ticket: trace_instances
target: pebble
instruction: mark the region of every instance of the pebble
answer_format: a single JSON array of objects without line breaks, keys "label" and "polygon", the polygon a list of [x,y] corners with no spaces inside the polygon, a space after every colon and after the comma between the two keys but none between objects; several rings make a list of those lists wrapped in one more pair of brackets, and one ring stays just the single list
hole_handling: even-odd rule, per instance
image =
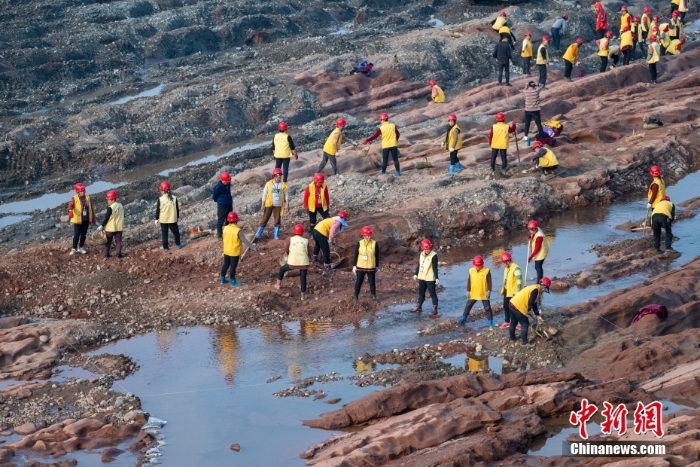
[{"label": "pebble", "polygon": [[235,443],[230,446],[230,450],[237,452],[240,452],[241,448],[239,444]]},{"label": "pebble", "polygon": [[49,337],[46,335],[40,335],[39,340],[43,343],[47,343],[49,341]]}]

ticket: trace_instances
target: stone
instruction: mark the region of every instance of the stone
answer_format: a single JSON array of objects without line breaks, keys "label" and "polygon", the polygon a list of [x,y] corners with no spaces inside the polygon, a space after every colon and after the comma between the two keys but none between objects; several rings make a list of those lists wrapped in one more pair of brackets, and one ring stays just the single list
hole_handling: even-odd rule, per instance
[{"label": "stone", "polygon": [[49,337],[46,335],[41,335],[39,338],[40,342],[45,343],[47,343],[49,341]]},{"label": "stone", "polygon": [[230,446],[230,449],[236,452],[240,452],[241,448],[239,444],[235,443]]},{"label": "stone", "polygon": [[28,422],[24,424],[14,428],[14,432],[19,435],[24,435],[22,436],[29,435],[34,433],[39,430],[38,429],[36,425],[32,422]]}]

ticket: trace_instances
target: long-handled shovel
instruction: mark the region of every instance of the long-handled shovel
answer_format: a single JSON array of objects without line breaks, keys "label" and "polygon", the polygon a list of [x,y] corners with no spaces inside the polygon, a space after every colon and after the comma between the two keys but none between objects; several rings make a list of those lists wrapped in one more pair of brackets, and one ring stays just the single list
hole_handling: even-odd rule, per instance
[{"label": "long-handled shovel", "polygon": [[525,275],[523,285],[523,289],[526,285],[527,287],[528,271],[529,261],[528,261],[530,254],[530,240],[528,239],[527,253],[526,262]]},{"label": "long-handled shovel", "polygon": [[519,166],[521,162],[520,159],[519,145],[518,142],[517,131],[513,133],[516,147],[516,151],[518,159],[518,164]]}]

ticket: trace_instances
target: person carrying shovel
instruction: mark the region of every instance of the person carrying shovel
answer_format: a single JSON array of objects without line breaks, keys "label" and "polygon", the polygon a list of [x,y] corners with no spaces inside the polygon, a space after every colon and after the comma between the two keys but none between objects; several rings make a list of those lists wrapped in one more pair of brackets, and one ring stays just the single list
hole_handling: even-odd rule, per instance
[{"label": "person carrying shovel", "polygon": [[541,302],[543,293],[549,293],[549,288],[551,285],[551,280],[546,277],[542,277],[537,284],[523,288],[523,289],[515,294],[509,303],[511,319],[509,330],[509,335],[510,341],[516,341],[515,332],[518,323],[521,327],[521,346],[528,347],[534,347],[534,343],[529,343],[528,338],[529,322],[528,315],[529,309],[533,311],[536,317],[538,325],[544,322],[540,315],[539,306]]},{"label": "person carrying shovel", "polygon": [[656,204],[661,201],[662,197],[666,194],[665,187],[665,183],[661,176],[662,175],[660,167],[656,165],[651,167],[649,172],[652,177],[652,181],[649,186],[647,196],[648,199],[646,217],[641,227],[645,227],[649,224],[650,218],[649,212],[655,208]]},{"label": "person carrying shovel", "polygon": [[220,284],[226,284],[226,274],[230,269],[230,276],[229,284],[232,288],[241,285],[236,279],[236,270],[241,256],[242,244],[244,244],[253,251],[258,251],[258,247],[251,243],[246,237],[237,224],[239,218],[236,212],[231,211],[227,216],[227,224],[223,229],[222,235],[223,237],[223,254],[224,260],[220,274]]}]

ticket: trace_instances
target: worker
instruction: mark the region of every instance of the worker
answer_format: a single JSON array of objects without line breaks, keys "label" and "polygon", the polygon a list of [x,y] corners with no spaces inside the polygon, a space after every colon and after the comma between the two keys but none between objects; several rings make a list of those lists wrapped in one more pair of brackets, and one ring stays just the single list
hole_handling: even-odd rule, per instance
[{"label": "worker", "polygon": [[598,55],[601,62],[599,72],[601,73],[605,72],[607,67],[608,61],[608,57],[610,49],[610,41],[613,35],[611,31],[606,32],[606,36],[599,41],[599,48]]},{"label": "worker", "polygon": [[673,55],[677,55],[681,53],[681,51],[682,47],[686,40],[683,36],[679,39],[673,39],[670,44],[667,50],[667,54]]},{"label": "worker", "polygon": [[504,11],[500,13],[500,14],[492,23],[492,29],[498,32],[500,28],[507,24],[507,15],[505,11]]},{"label": "worker", "polygon": [[428,101],[431,101],[435,103],[445,103],[445,95],[442,89],[437,85],[435,80],[430,79],[428,83],[431,88],[431,94],[428,98]]},{"label": "worker", "polygon": [[282,281],[286,272],[290,270],[298,270],[300,274],[301,301],[306,300],[307,280],[307,271],[310,263],[309,252],[309,240],[303,236],[304,232],[304,227],[300,224],[293,226],[293,236],[288,238],[285,243],[285,252],[287,255],[287,263],[280,267],[275,288],[280,290]]},{"label": "worker", "polygon": [[669,31],[670,33],[670,28],[667,23],[663,23],[659,25],[660,33],[657,37],[658,40],[661,45],[661,55],[666,55],[666,51],[669,46],[671,41]]},{"label": "worker", "polygon": [[549,293],[549,288],[551,285],[551,280],[546,277],[542,277],[537,284],[525,287],[514,295],[509,304],[511,318],[509,330],[509,337],[511,341],[516,341],[515,332],[517,323],[521,326],[521,346],[528,347],[534,347],[534,343],[529,343],[528,339],[529,321],[528,314],[529,310],[533,311],[539,324],[543,322],[541,317],[539,308],[543,297],[543,293]]},{"label": "worker", "polygon": [[665,188],[665,183],[661,176],[661,170],[659,166],[655,165],[650,168],[650,174],[653,178],[651,183],[649,187],[647,196],[648,200],[647,209],[652,209],[656,207],[656,205],[666,193]]},{"label": "worker", "polygon": [[533,161],[534,167],[530,170],[534,171],[540,169],[544,175],[550,174],[558,168],[558,161],[554,152],[544,146],[542,142],[538,141],[535,141],[532,146],[534,153]]},{"label": "worker", "polygon": [[625,27],[631,27],[631,16],[628,11],[628,9],[626,5],[621,6],[620,27],[619,29],[621,34]]},{"label": "worker", "polygon": [[658,35],[659,32],[658,27],[660,23],[660,16],[658,15],[654,15],[650,24],[650,31],[657,34],[658,37],[659,33]]},{"label": "worker", "polygon": [[638,42],[641,50],[643,54],[646,54],[646,42],[651,30],[650,20],[649,15],[651,13],[651,9],[648,5],[643,8],[643,15],[642,13],[639,29],[639,35]]},{"label": "worker", "polygon": [[510,64],[512,60],[512,48],[508,42],[508,39],[504,37],[495,45],[492,57],[497,61],[498,67],[498,84],[502,85],[503,74],[505,73],[506,86],[511,86],[510,81]]},{"label": "worker", "polygon": [[312,233],[315,243],[313,253],[313,261],[316,262],[319,252],[323,252],[324,264],[326,271],[331,272],[330,251],[330,247],[329,242],[335,244],[336,238],[348,225],[347,220],[348,217],[346,211],[340,210],[336,216],[323,220],[316,225]]},{"label": "worker", "polygon": [[547,48],[549,41],[549,36],[542,36],[542,41],[537,50],[536,63],[538,69],[539,75],[539,79],[538,84],[542,87],[546,86],[547,74],[547,69],[549,62],[549,53]]},{"label": "worker", "polygon": [[583,40],[580,36],[577,40],[568,47],[563,57],[565,68],[565,78],[567,81],[571,81],[571,75],[574,65],[580,66],[579,57],[578,58],[579,47],[583,44]]},{"label": "worker", "polygon": [[543,263],[549,252],[549,247],[548,242],[543,232],[535,220],[531,220],[527,223],[529,244],[528,244],[530,255],[528,258],[528,263],[534,260],[535,262],[535,268],[537,275],[537,281],[539,282],[543,276]]},{"label": "worker", "polygon": [[365,145],[381,136],[382,156],[382,163],[381,176],[386,175],[386,170],[390,154],[395,165],[396,176],[401,176],[400,167],[398,157],[398,150],[397,146],[400,135],[399,131],[395,124],[389,122],[389,117],[387,113],[381,113],[379,116],[380,126],[372,136],[362,141]]},{"label": "worker", "polygon": [[224,259],[222,268],[220,274],[220,284],[226,284],[226,274],[230,269],[229,284],[232,288],[241,285],[236,279],[236,270],[241,254],[242,244],[244,244],[253,251],[258,251],[257,246],[253,245],[246,237],[237,224],[239,218],[236,212],[231,211],[227,216],[227,224],[223,229],[222,233],[223,239],[223,255]]},{"label": "worker", "polygon": [[124,209],[122,205],[116,201],[118,196],[116,190],[109,190],[106,195],[106,200],[108,205],[103,222],[98,228],[98,232],[104,230],[107,242],[104,247],[104,254],[105,258],[109,258],[112,241],[115,241],[116,258],[123,258],[122,249],[122,234],[124,226]]},{"label": "worker", "polygon": [[162,246],[161,249],[165,251],[169,251],[168,236],[168,231],[172,232],[176,246],[179,250],[185,246],[180,240],[180,236],[178,224],[179,214],[179,202],[176,197],[171,194],[171,186],[169,182],[163,180],[159,185],[160,196],[156,205],[155,222],[155,226],[160,225],[161,229]]},{"label": "worker", "polygon": [[499,327],[502,329],[510,328],[511,316],[509,304],[513,296],[522,289],[522,273],[520,267],[512,260],[512,256],[510,252],[505,252],[500,255],[500,260],[504,265],[503,283],[500,292],[504,299],[503,303],[504,317],[505,322]]},{"label": "worker", "polygon": [[[333,175],[338,175],[336,156],[343,142],[344,138],[343,130],[347,124],[344,118],[338,118],[336,121],[336,127],[329,135],[323,147],[323,158],[317,170],[318,173],[321,173],[325,167],[328,161],[330,161]],[[354,146],[357,144],[345,138],[348,142]]]},{"label": "worker", "polygon": [[435,286],[439,285],[438,264],[438,259],[437,255],[432,249],[432,242],[428,239],[423,239],[420,244],[421,253],[413,277],[414,281],[418,281],[418,300],[416,306],[409,311],[420,313],[422,310],[422,305],[425,299],[425,294],[426,290],[429,292],[433,306],[429,317],[434,318],[438,318],[438,299]]},{"label": "worker", "polygon": [[609,50],[608,59],[611,68],[614,68],[618,66],[620,59],[620,49],[619,45],[612,45]]},{"label": "worker", "polygon": [[665,233],[665,251],[676,251],[671,247],[673,238],[671,225],[675,218],[675,206],[670,200],[669,196],[664,195],[654,208],[652,212],[652,227],[654,246],[656,252],[660,254],[663,252],[660,249],[661,231],[663,227]]},{"label": "worker", "polygon": [[285,212],[285,207],[289,211],[289,200],[286,195],[287,189],[287,185],[282,180],[283,171],[279,168],[275,168],[272,173],[272,179],[267,182],[263,190],[261,204],[262,202],[263,214],[257,233],[254,238],[261,238],[264,232],[265,227],[271,216],[274,218],[274,225],[273,234],[275,240],[279,239],[279,235],[281,223],[281,218]]},{"label": "worker", "polygon": [[356,245],[352,270],[356,277],[353,300],[357,302],[362,285],[366,276],[368,281],[372,300],[377,301],[375,276],[379,269],[379,246],[377,242],[372,239],[373,234],[372,229],[368,226],[363,226],[360,231],[361,238]]},{"label": "worker", "polygon": [[676,10],[672,13],[670,22],[669,35],[671,40],[677,39],[681,36],[683,24],[680,18],[680,11]]},{"label": "worker", "polygon": [[77,252],[85,255],[87,251],[84,247],[88,229],[90,224],[96,224],[96,220],[90,196],[86,194],[86,189],[83,183],[78,182],[73,186],[76,193],[72,198],[68,206],[68,215],[73,226],[73,238],[72,249],[69,254],[73,255]]},{"label": "worker", "polygon": [[605,35],[608,28],[608,20],[607,13],[604,7],[600,2],[596,2],[594,6],[596,11],[596,24],[595,29],[597,38],[602,39]]},{"label": "worker", "polygon": [[216,230],[218,239],[222,240],[222,229],[227,217],[228,213],[233,211],[233,204],[231,192],[231,177],[229,173],[224,171],[219,175],[219,180],[213,189],[212,194],[212,199],[217,203],[217,223]]},{"label": "worker", "polygon": [[530,63],[532,56],[532,45],[531,40],[532,34],[530,31],[526,31],[525,36],[522,43],[521,51],[522,67],[524,75],[531,75],[530,67]]},{"label": "worker", "polygon": [[678,10],[680,2],[680,0],[671,0],[671,11],[672,13]]},{"label": "worker", "polygon": [[469,273],[466,287],[468,299],[462,315],[458,320],[459,324],[465,323],[472,308],[477,301],[481,300],[487,318],[487,322],[489,329],[493,329],[493,315],[490,303],[490,297],[492,286],[491,274],[489,268],[484,267],[484,261],[482,256],[475,256],[472,261],[473,267],[469,269]]},{"label": "worker", "polygon": [[541,117],[541,106],[540,93],[543,88],[542,86],[538,86],[534,81],[529,81],[526,86],[523,92],[525,94],[524,133],[524,140],[529,142],[529,132],[531,121],[534,120],[537,128],[537,138],[545,134],[542,126]]},{"label": "worker", "polygon": [[330,199],[328,187],[325,183],[325,178],[323,174],[319,173],[314,175],[313,181],[306,187],[303,197],[303,206],[308,210],[310,229],[313,230],[316,224],[317,218],[317,213],[323,219],[329,218],[329,214],[328,210],[330,205]]},{"label": "worker", "polygon": [[366,60],[362,60],[351,70],[350,75],[353,75],[359,73],[363,74],[368,77],[373,68],[373,63],[371,63]]},{"label": "worker", "polygon": [[620,38],[620,50],[623,56],[623,66],[629,64],[631,59],[632,53],[634,49],[634,42],[632,33],[629,27],[625,27],[622,31]]},{"label": "worker", "polygon": [[661,54],[661,45],[657,40],[656,36],[652,34],[649,38],[650,43],[649,43],[647,51],[647,62],[650,74],[650,80],[651,84],[656,84],[657,80],[657,63],[659,62]]},{"label": "worker", "polygon": [[497,156],[500,152],[503,172],[508,170],[507,155],[507,150],[509,146],[509,134],[516,132],[516,125],[513,121],[509,127],[505,122],[506,116],[500,112],[495,117],[496,122],[492,127],[489,136],[489,144],[492,150],[491,159],[491,172],[495,171],[495,164]]},{"label": "worker", "polygon": [[634,59],[637,46],[640,36],[640,18],[636,16],[632,17],[632,23],[630,29],[631,34],[632,32],[633,47],[631,53],[631,59]]},{"label": "worker", "polygon": [[678,10],[680,14],[679,17],[681,24],[685,23],[684,22],[685,16],[687,12],[688,6],[688,0],[679,0]]},{"label": "worker", "polygon": [[561,17],[555,20],[551,28],[551,33],[553,42],[553,46],[558,52],[560,49],[560,42],[565,33],[567,24],[569,17],[568,13],[564,13]]},{"label": "worker", "polygon": [[282,181],[286,183],[288,176],[290,159],[293,155],[296,161],[298,158],[298,154],[291,136],[287,133],[288,129],[288,124],[285,122],[279,122],[278,127],[279,132],[273,137],[272,149],[275,160],[275,168],[282,168],[283,172],[283,177]]},{"label": "worker", "polygon": [[516,50],[514,45],[516,40],[509,26],[507,24],[499,28],[498,32],[501,40],[506,39],[510,46],[512,51]]},{"label": "worker", "polygon": [[462,147],[462,138],[461,131],[457,124],[457,118],[455,114],[450,114],[448,117],[448,130],[445,137],[445,141],[440,145],[449,152],[450,161],[449,170],[449,174],[453,174],[456,172],[461,172],[463,168],[458,158],[458,152]]}]

